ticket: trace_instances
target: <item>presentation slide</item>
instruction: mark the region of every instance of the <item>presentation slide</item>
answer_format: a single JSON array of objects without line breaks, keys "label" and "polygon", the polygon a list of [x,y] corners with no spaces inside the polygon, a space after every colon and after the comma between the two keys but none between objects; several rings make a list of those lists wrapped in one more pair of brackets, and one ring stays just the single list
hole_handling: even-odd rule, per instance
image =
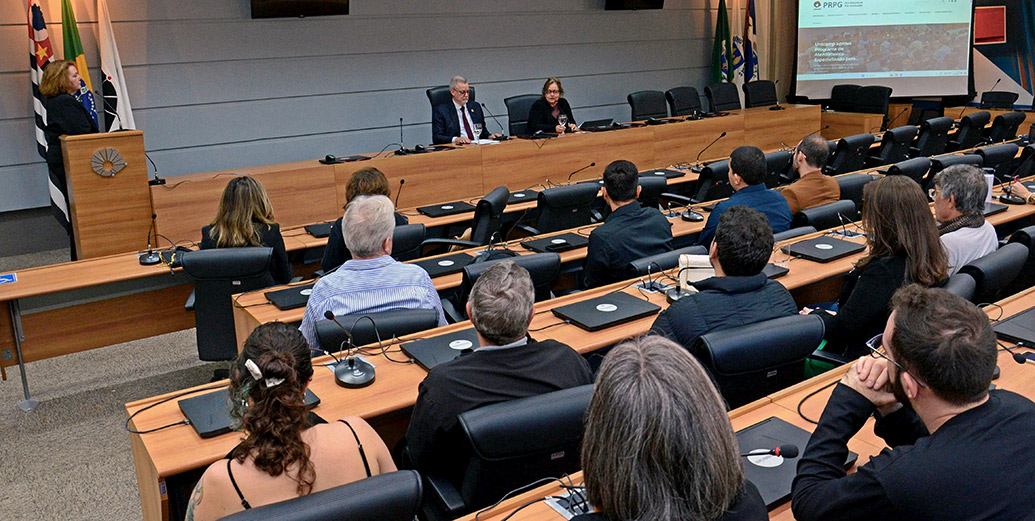
[{"label": "presentation slide", "polygon": [[881,85],[893,88],[893,96],[967,95],[970,51],[972,0],[800,0],[799,7],[796,94],[814,99],[830,98],[831,87],[838,84]]}]

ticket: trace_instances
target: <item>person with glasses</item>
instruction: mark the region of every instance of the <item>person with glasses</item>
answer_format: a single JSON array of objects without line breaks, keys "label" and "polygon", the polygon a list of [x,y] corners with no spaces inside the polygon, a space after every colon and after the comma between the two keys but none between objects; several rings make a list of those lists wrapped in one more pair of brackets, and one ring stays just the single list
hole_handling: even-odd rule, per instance
[{"label": "person with glasses", "polygon": [[526,133],[530,135],[540,132],[558,134],[577,130],[577,124],[569,104],[563,96],[564,90],[559,79],[552,77],[545,81],[542,91],[542,97],[534,102],[530,109],[527,122]]},{"label": "person with glasses", "polygon": [[441,103],[433,107],[432,122],[433,144],[468,144],[478,139],[494,139],[499,138],[501,134],[490,134],[485,127],[485,120],[481,106],[475,102],[469,102],[471,89],[467,80],[461,76],[454,76],[450,82],[451,102]]},{"label": "person with glasses", "polygon": [[813,134],[803,138],[793,151],[792,160],[792,166],[795,172],[799,175],[799,179],[785,188],[780,192],[787,200],[792,215],[806,209],[838,201],[840,197],[840,187],[835,179],[823,173],[829,158],[830,152],[827,140],[818,134]]},{"label": "person with glasses", "polygon": [[981,170],[973,165],[953,165],[935,175],[929,194],[933,202],[935,217],[938,222],[940,238],[948,256],[948,268],[950,276],[958,272],[961,267],[974,260],[997,250],[998,246],[998,239],[995,228],[984,217],[984,206],[988,191],[988,185]]},{"label": "person with glasses", "polygon": [[[989,390],[998,356],[996,337],[986,313],[969,302],[942,289],[929,289],[913,284],[898,290],[892,300],[892,312],[883,333],[866,342],[872,356],[860,358],[837,384],[798,464],[792,491],[792,510],[796,520],[904,520],[909,519],[970,520],[1026,520],[1035,512],[1032,478],[1035,474],[1035,405],[1028,399],[1006,390]],[[869,460],[850,475],[842,468],[849,451],[847,444],[873,415],[876,419],[875,432],[891,446]]]}]

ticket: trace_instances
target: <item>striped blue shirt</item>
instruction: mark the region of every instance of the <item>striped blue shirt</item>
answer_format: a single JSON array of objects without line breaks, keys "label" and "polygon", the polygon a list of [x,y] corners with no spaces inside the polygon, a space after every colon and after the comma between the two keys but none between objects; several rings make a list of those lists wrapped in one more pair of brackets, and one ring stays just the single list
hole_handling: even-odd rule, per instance
[{"label": "striped blue shirt", "polygon": [[309,298],[300,329],[311,347],[320,347],[315,330],[316,321],[323,320],[326,311],[331,310],[335,316],[364,312],[374,313],[399,309],[435,309],[438,313],[440,326],[446,325],[441,301],[428,273],[419,266],[401,263],[386,254],[378,258],[359,260],[353,259],[345,262],[340,268],[318,280]]}]

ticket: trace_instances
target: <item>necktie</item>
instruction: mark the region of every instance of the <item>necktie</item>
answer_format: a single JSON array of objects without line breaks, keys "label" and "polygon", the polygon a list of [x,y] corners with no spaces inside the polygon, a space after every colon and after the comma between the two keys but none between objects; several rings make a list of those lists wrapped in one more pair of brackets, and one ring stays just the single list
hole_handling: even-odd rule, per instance
[{"label": "necktie", "polygon": [[473,140],[474,138],[472,130],[470,125],[466,116],[466,106],[462,106],[459,110],[459,116],[462,121],[468,138]]}]

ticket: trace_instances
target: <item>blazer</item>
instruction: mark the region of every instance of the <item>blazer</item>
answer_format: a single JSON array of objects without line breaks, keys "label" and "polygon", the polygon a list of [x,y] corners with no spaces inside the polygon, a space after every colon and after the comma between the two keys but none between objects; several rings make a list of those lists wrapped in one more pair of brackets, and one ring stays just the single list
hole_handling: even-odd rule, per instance
[{"label": "blazer", "polygon": [[[452,142],[452,138],[461,136],[463,128],[452,100],[434,106],[432,116],[432,144],[448,144]],[[490,135],[485,124],[483,112],[481,106],[476,103],[469,102],[466,106],[473,123],[482,125],[482,133],[476,138],[487,139]]]},{"label": "blazer", "polygon": [[[279,224],[275,223],[259,228],[260,241],[262,245],[273,248],[273,257],[270,269],[270,275],[273,281],[278,284],[287,284],[293,277],[293,268],[288,259],[285,245],[280,231]],[[208,249],[217,248],[216,242],[211,236],[211,225],[202,227],[202,241],[199,249]]]},{"label": "blazer", "polygon": [[[543,97],[534,102],[530,109],[527,122],[526,133],[530,135],[538,131],[549,133],[556,133],[557,119],[552,116],[552,108]],[[562,97],[558,102],[561,112],[567,115],[569,124],[577,124],[569,104],[566,99]]]}]

